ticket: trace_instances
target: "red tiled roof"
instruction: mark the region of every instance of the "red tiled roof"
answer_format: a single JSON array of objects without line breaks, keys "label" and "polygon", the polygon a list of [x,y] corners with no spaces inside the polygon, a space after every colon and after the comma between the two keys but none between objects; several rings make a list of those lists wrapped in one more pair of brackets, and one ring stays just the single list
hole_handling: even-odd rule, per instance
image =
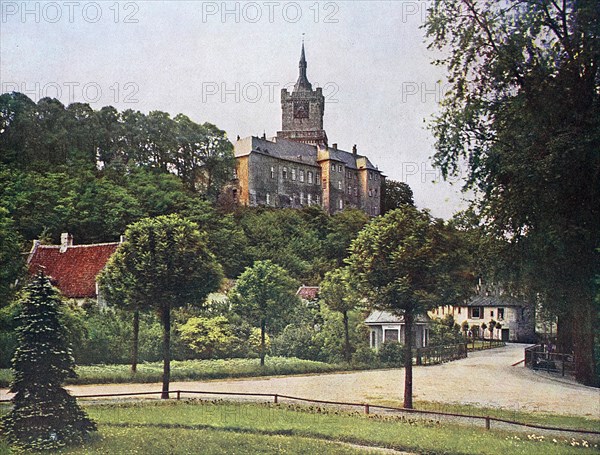
[{"label": "red tiled roof", "polygon": [[96,277],[106,264],[109,258],[117,249],[118,243],[107,243],[105,244],[81,245],[69,246],[64,253],[60,251],[61,246],[35,245],[28,262],[29,274],[36,274],[41,268],[66,298],[96,298]]},{"label": "red tiled roof", "polygon": [[312,300],[316,300],[317,297],[319,292],[319,287],[317,286],[301,286],[298,290],[296,294],[298,296],[302,299],[310,301]]}]

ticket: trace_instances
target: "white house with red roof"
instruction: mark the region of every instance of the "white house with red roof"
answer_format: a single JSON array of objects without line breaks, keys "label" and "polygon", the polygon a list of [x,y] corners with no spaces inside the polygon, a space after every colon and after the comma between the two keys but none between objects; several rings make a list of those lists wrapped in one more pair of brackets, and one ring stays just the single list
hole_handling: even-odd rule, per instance
[{"label": "white house with red roof", "polygon": [[75,300],[82,304],[85,299],[95,299],[100,306],[105,305],[98,288],[97,277],[105,266],[109,258],[117,249],[119,242],[83,245],[73,245],[73,236],[67,233],[62,233],[60,245],[42,245],[39,240],[35,240],[27,260],[28,271],[32,275],[41,271],[50,278],[51,282],[61,293],[64,297]]}]

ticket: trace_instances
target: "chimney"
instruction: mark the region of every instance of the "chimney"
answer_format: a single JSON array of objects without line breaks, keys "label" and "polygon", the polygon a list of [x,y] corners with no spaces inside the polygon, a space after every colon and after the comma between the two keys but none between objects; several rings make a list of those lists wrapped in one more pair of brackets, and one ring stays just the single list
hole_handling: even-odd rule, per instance
[{"label": "chimney", "polygon": [[357,155],[357,148],[356,144],[354,144],[352,150],[352,152],[355,158]]},{"label": "chimney", "polygon": [[332,145],[333,149],[337,151],[338,147],[338,144],[337,143],[333,143]]},{"label": "chimney", "polygon": [[61,236],[61,241],[60,252],[63,253],[67,251],[68,247],[72,247],[73,245],[73,237],[71,234],[67,233],[62,233]]}]

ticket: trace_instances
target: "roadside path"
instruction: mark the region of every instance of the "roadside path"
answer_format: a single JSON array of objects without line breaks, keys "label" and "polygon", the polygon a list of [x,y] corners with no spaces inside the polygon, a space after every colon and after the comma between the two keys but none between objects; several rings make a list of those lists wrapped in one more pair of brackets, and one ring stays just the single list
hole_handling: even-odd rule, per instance
[{"label": "roadside path", "polygon": [[[558,381],[527,369],[522,365],[510,366],[523,358],[524,344],[511,344],[503,348],[470,353],[468,358],[440,365],[414,367],[414,399],[444,403],[470,404],[479,406],[496,407],[511,411],[533,411],[590,417],[600,419],[600,390],[567,381]],[[404,386],[404,371],[396,369],[314,375],[205,381],[193,382],[173,382],[170,389],[206,391],[275,393],[306,398],[339,401],[363,402],[401,406]],[[74,386],[68,387],[74,395],[127,392],[160,391],[160,384],[117,384]],[[8,397],[6,389],[0,389],[0,400]]]}]

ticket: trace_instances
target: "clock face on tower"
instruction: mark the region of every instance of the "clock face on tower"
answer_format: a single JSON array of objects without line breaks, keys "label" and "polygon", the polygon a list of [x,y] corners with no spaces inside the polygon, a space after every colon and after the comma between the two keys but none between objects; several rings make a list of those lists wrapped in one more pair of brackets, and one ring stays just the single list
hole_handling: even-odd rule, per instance
[{"label": "clock face on tower", "polygon": [[307,101],[296,101],[293,106],[294,112],[294,118],[299,119],[309,118],[309,102]]}]

